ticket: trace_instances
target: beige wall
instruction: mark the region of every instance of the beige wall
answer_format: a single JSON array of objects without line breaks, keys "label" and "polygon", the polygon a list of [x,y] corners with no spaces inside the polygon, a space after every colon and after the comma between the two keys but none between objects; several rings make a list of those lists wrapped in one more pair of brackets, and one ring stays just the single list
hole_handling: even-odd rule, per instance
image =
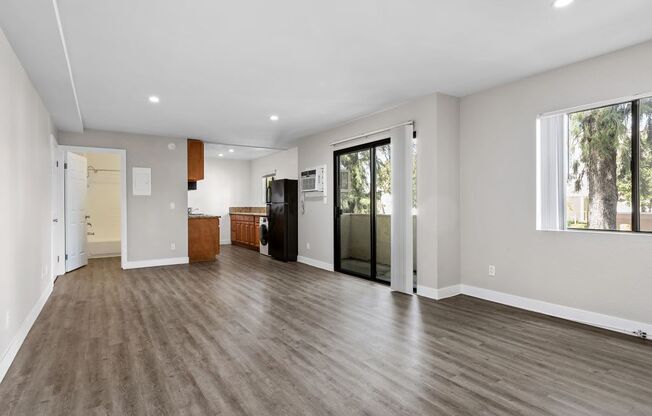
[{"label": "beige wall", "polygon": [[328,131],[304,138],[298,141],[299,170],[326,164],[328,176],[328,197],[325,204],[321,198],[306,198],[304,214],[299,214],[299,255],[332,265],[334,256],[333,205],[334,184],[333,179],[333,149],[329,144],[335,141],[372,131],[409,120],[414,120],[418,138],[417,172],[418,180],[417,188],[419,209],[417,242],[418,284],[426,287],[437,288],[459,283],[459,235],[456,230],[459,226],[458,182],[459,168],[459,138],[457,134],[459,113],[459,99],[439,94],[432,94],[397,107],[369,116]]},{"label": "beige wall", "polygon": [[39,310],[41,303],[50,292],[52,283],[51,274],[51,170],[50,135],[53,130],[48,113],[2,31],[0,30],[0,200],[0,287],[0,380],[4,375],[13,356]]},{"label": "beige wall", "polygon": [[[83,133],[59,133],[59,143],[63,145],[126,149],[127,165],[127,222],[128,262],[187,257],[187,154],[186,140],[163,137],[91,130],[87,130]],[[147,167],[152,169],[152,196],[133,196],[132,191],[132,167]],[[175,143],[175,150],[168,149],[169,143]],[[177,246],[174,250],[170,247],[173,242]],[[174,203],[176,208],[170,209],[170,203]]]},{"label": "beige wall", "polygon": [[251,202],[252,206],[265,206],[265,202],[262,198],[262,176],[276,172],[276,179],[298,179],[298,149],[295,147],[287,150],[281,151],[265,157],[257,159],[251,161]]},{"label": "beige wall", "polygon": [[109,241],[119,241],[121,231],[120,226],[121,206],[120,183],[120,155],[105,153],[86,153],[87,164],[97,169],[108,169],[113,170],[117,172],[89,172],[88,181],[87,204],[87,212],[93,227],[89,228],[94,234],[88,236],[88,242]]},{"label": "beige wall", "polygon": [[[461,110],[461,260],[462,283],[581,309],[648,323],[652,323],[652,255],[652,236],[609,233],[563,232],[536,232],[536,118],[538,114],[635,94],[652,91],[652,43],[646,43],[463,98]],[[488,277],[487,271],[490,264],[496,265],[496,277]]]}]

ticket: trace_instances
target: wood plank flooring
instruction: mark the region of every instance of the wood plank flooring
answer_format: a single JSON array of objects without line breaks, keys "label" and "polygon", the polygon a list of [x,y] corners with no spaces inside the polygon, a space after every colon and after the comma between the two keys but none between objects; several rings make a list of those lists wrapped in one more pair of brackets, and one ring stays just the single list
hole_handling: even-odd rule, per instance
[{"label": "wood plank flooring", "polygon": [[297,264],[280,263],[246,249],[226,246],[216,263],[121,271],[118,259],[92,260],[87,267],[61,277],[0,388],[0,415],[619,415],[652,415],[652,346],[636,339],[460,295],[440,302],[390,292],[386,286]]}]

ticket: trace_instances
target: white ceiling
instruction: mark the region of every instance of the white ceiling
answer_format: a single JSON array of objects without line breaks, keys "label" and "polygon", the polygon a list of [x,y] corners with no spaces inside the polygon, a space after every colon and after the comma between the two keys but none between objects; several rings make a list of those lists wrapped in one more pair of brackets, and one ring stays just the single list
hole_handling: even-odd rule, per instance
[{"label": "white ceiling", "polygon": [[[210,143],[206,143],[204,147],[204,153],[205,157],[236,160],[252,160],[271,155],[280,151],[277,149],[264,148],[258,147],[236,146]],[[228,151],[233,149],[233,152]]]},{"label": "white ceiling", "polygon": [[[62,27],[84,127],[88,128],[184,137],[198,137],[210,141],[261,146],[282,147],[297,138],[435,91],[459,96],[652,39],[651,0],[577,0],[568,9],[553,9],[550,0],[257,0],[238,1],[118,0],[106,1],[58,0]],[[74,129],[75,105],[60,103],[62,95],[71,96],[64,76],[51,77],[50,72],[65,74],[65,59],[53,39],[51,0],[3,0],[0,4],[0,22],[61,129]],[[37,3],[48,11],[36,13],[24,3]],[[146,100],[151,93],[160,96],[161,102],[154,106]],[[276,124],[268,120],[271,113],[281,116]]]}]

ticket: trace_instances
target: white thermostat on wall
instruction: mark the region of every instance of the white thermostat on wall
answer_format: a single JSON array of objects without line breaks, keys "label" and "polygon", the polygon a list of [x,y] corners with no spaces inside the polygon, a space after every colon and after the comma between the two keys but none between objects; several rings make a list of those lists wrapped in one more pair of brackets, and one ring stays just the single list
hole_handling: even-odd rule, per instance
[{"label": "white thermostat on wall", "polygon": [[325,188],[326,174],[326,164],[318,167],[307,169],[302,171],[300,175],[301,185],[301,192],[324,192]]}]

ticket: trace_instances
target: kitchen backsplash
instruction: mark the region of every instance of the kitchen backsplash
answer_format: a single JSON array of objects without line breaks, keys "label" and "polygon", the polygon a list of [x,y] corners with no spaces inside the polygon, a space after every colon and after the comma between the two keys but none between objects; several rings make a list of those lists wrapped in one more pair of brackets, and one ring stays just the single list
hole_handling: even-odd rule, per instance
[{"label": "kitchen backsplash", "polygon": [[230,207],[229,209],[229,213],[249,213],[266,214],[266,208],[264,207]]}]

